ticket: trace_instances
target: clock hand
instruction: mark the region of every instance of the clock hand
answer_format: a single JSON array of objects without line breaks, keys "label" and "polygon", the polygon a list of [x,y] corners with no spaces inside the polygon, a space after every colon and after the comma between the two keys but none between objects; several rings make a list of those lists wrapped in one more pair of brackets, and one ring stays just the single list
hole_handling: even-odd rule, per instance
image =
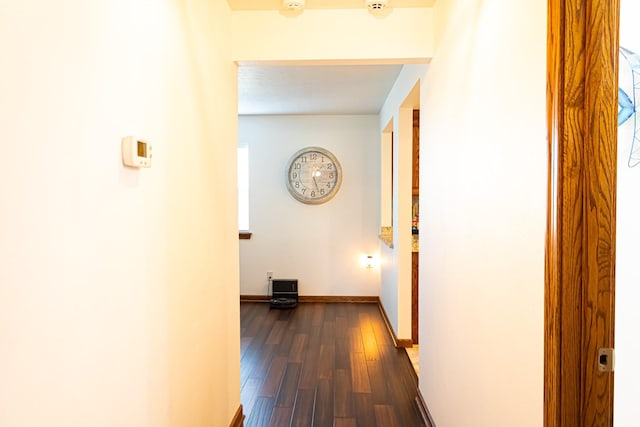
[{"label": "clock hand", "polygon": [[313,180],[317,190],[319,191],[319,187],[316,180],[315,174],[314,172],[313,179]]}]

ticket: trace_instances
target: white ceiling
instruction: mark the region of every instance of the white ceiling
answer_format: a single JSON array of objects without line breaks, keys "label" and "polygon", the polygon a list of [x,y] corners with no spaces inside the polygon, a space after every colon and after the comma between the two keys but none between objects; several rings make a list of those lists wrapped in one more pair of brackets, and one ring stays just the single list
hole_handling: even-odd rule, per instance
[{"label": "white ceiling", "polygon": [[[305,5],[305,9],[349,9],[366,8],[366,0],[306,0]],[[226,0],[233,10],[277,10],[282,9],[282,0]],[[400,8],[405,7],[432,7],[436,0],[389,0],[388,8],[396,7]]]},{"label": "white ceiling", "polygon": [[335,66],[239,66],[238,71],[238,114],[243,115],[288,114],[378,114],[403,65],[337,65]]}]

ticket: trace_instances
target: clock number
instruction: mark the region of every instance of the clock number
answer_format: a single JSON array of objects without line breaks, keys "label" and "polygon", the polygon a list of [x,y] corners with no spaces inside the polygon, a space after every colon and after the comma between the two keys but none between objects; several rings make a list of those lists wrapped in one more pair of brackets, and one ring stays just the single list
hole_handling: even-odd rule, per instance
[{"label": "clock number", "polygon": [[331,189],[331,183],[329,182],[326,184],[328,189]]},{"label": "clock number", "polygon": [[306,156],[302,156],[301,155],[300,160],[302,163],[306,163],[307,162],[307,158]]},{"label": "clock number", "polygon": [[310,195],[312,196],[310,197],[316,197],[316,193],[315,191],[311,191]]},{"label": "clock number", "polygon": [[311,161],[316,161],[318,156],[317,153],[311,153],[310,155]]},{"label": "clock number", "polygon": [[301,164],[297,162],[294,165],[294,169],[301,169]]},{"label": "clock number", "polygon": [[330,179],[334,179],[334,174],[332,173],[330,173],[329,176]]},{"label": "clock number", "polygon": [[323,195],[325,194],[325,192],[324,188],[321,188],[320,190],[320,194]]},{"label": "clock number", "polygon": [[333,166],[332,162],[331,164],[330,162],[327,166],[328,171],[329,170],[332,170]]},{"label": "clock number", "polygon": [[298,174],[295,172],[292,173],[292,178],[295,179],[299,178],[298,177]]},{"label": "clock number", "polygon": [[299,182],[295,182],[295,188],[300,188],[300,183]]}]

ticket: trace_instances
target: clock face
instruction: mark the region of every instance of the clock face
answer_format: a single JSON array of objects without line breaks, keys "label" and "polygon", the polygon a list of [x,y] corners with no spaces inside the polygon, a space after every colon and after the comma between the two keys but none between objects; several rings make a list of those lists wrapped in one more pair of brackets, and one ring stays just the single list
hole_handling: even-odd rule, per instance
[{"label": "clock face", "polygon": [[326,202],[332,198],[338,191],[340,187],[342,179],[342,171],[341,166],[337,159],[332,153],[325,149],[318,147],[307,147],[296,152],[291,158],[288,163],[287,170],[287,187],[292,196],[301,202],[309,204],[318,204]]}]

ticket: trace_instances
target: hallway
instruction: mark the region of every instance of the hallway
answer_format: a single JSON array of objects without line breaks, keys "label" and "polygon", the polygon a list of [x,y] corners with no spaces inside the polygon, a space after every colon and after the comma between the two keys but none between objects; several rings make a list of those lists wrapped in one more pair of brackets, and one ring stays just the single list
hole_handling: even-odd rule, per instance
[{"label": "hallway", "polygon": [[246,417],[244,426],[378,426],[383,427],[424,425],[416,404],[417,380],[405,351],[395,348],[376,304],[328,303],[301,303],[295,310],[271,310],[267,303],[241,303],[241,399]]}]

